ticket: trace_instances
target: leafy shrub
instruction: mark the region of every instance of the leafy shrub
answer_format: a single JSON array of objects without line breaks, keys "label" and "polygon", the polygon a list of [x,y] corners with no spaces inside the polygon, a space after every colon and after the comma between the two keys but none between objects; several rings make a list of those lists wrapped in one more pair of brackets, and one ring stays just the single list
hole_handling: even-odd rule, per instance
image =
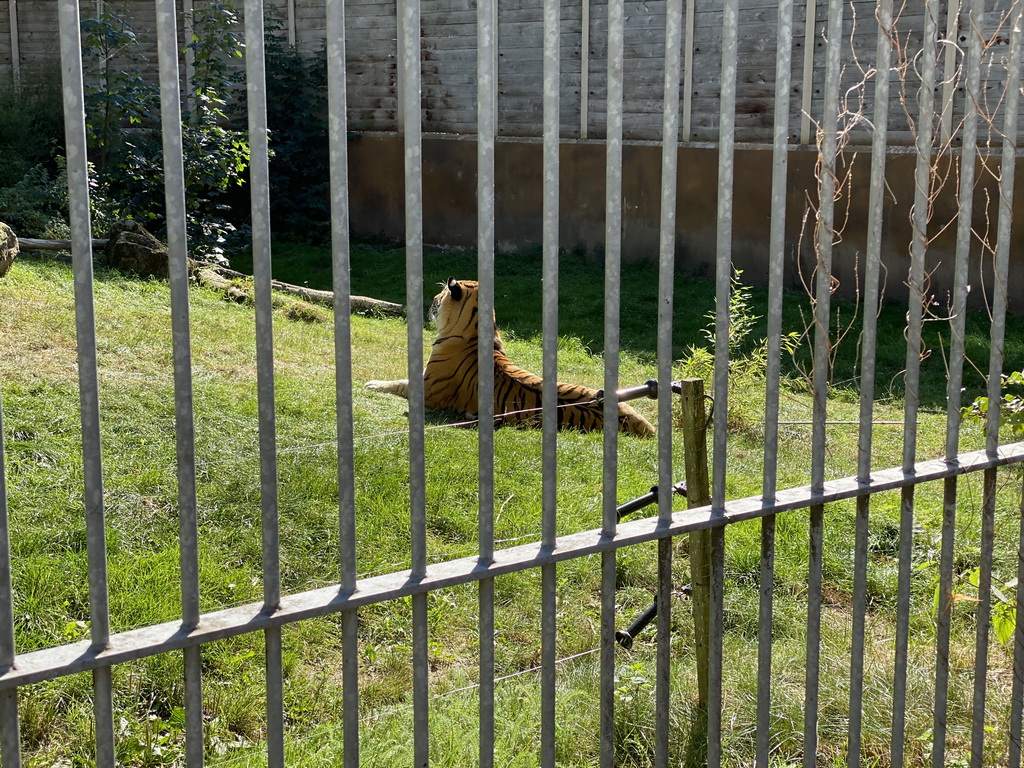
[{"label": "leafy shrub", "polygon": [[0,88],[0,220],[10,225],[18,235],[28,237],[66,237],[67,228],[65,212],[67,197],[61,178],[62,167],[58,160],[64,130],[61,95],[56,71],[43,73],[35,80],[32,88]]},{"label": "leafy shrub", "polygon": [[66,172],[62,169],[55,178],[42,164],[31,167],[14,185],[0,188],[0,220],[8,224],[18,236],[48,239],[67,239],[70,235],[67,219],[68,198]]},{"label": "leafy shrub", "polygon": [[[1016,437],[1024,436],[1024,371],[1014,371],[1002,376],[1002,396],[999,404],[1001,411],[1001,422]],[[964,415],[980,419],[986,419],[990,404],[988,396],[982,396],[975,399],[964,411]]]},{"label": "leafy shrub", "polygon": [[[124,13],[105,11],[96,18],[83,20],[83,49],[88,67],[86,81],[91,83],[86,98],[87,128],[90,146],[97,160],[94,199],[97,219],[135,218],[158,233],[165,226],[163,152],[158,117],[158,89],[140,74],[145,60],[139,41]],[[195,65],[182,126],[187,226],[194,255],[222,260],[227,237],[235,230],[224,195],[229,189],[243,185],[249,161],[247,134],[233,127],[228,115],[243,47],[237,15],[229,4],[216,1],[193,15],[193,35],[186,47],[193,52]]]}]

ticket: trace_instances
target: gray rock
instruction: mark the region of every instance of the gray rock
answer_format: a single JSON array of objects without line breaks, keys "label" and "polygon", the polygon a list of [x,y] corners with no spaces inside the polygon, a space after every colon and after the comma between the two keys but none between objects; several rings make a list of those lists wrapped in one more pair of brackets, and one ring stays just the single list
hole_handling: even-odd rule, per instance
[{"label": "gray rock", "polygon": [[0,279],[6,274],[19,252],[19,245],[18,240],[14,232],[7,224],[0,222]]},{"label": "gray rock", "polygon": [[168,278],[168,247],[150,233],[139,223],[131,220],[121,220],[112,225],[105,251],[108,262],[115,267],[134,272],[142,276],[151,276],[159,278]]}]

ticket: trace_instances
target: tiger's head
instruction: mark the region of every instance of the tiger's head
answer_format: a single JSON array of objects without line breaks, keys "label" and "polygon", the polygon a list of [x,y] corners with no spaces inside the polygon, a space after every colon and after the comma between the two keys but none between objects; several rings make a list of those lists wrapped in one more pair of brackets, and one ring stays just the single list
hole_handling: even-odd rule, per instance
[{"label": "tiger's head", "polygon": [[[479,287],[478,282],[467,280],[457,280],[453,277],[449,277],[446,282],[441,284],[442,290],[435,297],[430,308],[430,317],[436,324],[439,337],[454,337],[475,338],[478,334],[478,309]],[[495,350],[504,351],[498,330],[495,324]]]}]

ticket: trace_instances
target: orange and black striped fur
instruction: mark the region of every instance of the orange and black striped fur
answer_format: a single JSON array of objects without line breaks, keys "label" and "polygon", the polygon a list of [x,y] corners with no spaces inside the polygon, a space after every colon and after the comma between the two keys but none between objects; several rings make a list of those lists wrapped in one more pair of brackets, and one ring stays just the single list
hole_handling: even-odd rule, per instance
[{"label": "orange and black striped fur", "polygon": [[[478,284],[474,281],[458,281],[451,277],[432,303],[431,314],[436,317],[438,336],[434,342],[424,372],[425,406],[436,409],[455,409],[474,416],[478,413]],[[512,363],[507,356],[496,326],[494,340],[494,408],[496,424],[540,425],[542,379]],[[557,388],[558,426],[586,431],[601,429],[603,425],[603,404],[597,400],[597,391],[581,386],[559,383]],[[654,427],[632,408],[620,402],[618,409],[620,431],[641,436],[655,435]],[[408,397],[408,380],[366,382],[367,389]]]}]

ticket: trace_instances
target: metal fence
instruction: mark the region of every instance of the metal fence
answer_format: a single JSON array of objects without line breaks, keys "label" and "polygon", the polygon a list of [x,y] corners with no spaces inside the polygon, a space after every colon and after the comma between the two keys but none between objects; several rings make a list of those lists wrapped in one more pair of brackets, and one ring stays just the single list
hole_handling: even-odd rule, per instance
[{"label": "metal fence", "polygon": [[[840,121],[840,49],[843,44],[845,3],[830,2],[824,114],[819,118],[820,191],[815,213],[811,484],[800,488],[778,488],[780,353],[793,0],[779,0],[763,493],[751,498],[726,499],[729,412],[729,318],[738,0],[724,0],[718,190],[715,395],[710,506],[673,510],[672,337],[682,0],[667,0],[658,330],[658,489],[656,517],[618,523],[616,402],[606,398],[601,529],[556,537],[556,418],[543,418],[543,516],[541,541],[498,550],[495,541],[493,401],[490,345],[480,345],[479,555],[428,565],[424,454],[422,168],[421,162],[419,0],[399,2],[406,187],[411,569],[358,579],[349,296],[344,3],[327,2],[334,287],[335,297],[340,576],[338,585],[290,595],[280,589],[266,106],[260,0],[246,0],[247,91],[251,148],[264,602],[202,614],[199,601],[195,448],[175,0],[157,0],[172,302],[182,621],[110,633],[91,245],[78,0],[60,0],[60,31],[68,152],[89,566],[90,640],[18,655],[15,645],[6,477],[0,449],[0,745],[5,766],[20,766],[18,688],[53,678],[91,670],[94,689],[96,764],[116,762],[111,667],[122,662],[179,650],[184,654],[187,765],[203,765],[203,685],[200,664],[204,644],[245,633],[262,632],[266,638],[267,763],[283,766],[286,740],[281,627],[316,616],[341,614],[343,635],[345,765],[359,765],[358,609],[411,596],[413,614],[413,738],[416,766],[429,764],[428,595],[434,589],[475,582],[479,589],[479,765],[493,765],[495,747],[494,577],[527,569],[540,569],[542,581],[539,765],[555,765],[556,599],[558,562],[600,553],[601,569],[600,764],[614,764],[616,552],[644,542],[659,541],[655,765],[669,765],[670,713],[680,692],[669,690],[672,537],[709,528],[712,533],[707,764],[721,765],[726,535],[729,523],[760,517],[762,524],[756,765],[769,765],[770,743],[774,532],[777,513],[806,508],[811,513],[803,735],[804,766],[817,760],[825,505],[856,499],[847,763],[860,765],[869,519],[874,494],[898,488],[902,493],[891,761],[903,765],[914,493],[921,483],[943,483],[938,606],[952,602],[957,484],[961,474],[984,472],[971,764],[981,766],[984,740],[996,475],[999,468],[1024,461],[1024,444],[999,444],[1000,409],[991,408],[983,451],[960,453],[965,324],[983,40],[970,22],[981,3],[963,0],[963,86],[967,105],[961,136],[956,280],[948,319],[952,348],[948,351],[947,437],[944,456],[920,462],[917,435],[920,349],[927,295],[929,176],[933,172],[937,56],[941,45],[952,45],[937,29],[937,0],[926,0],[925,44],[917,54],[917,195],[913,207],[912,266],[907,278],[907,355],[903,461],[898,468],[872,467],[872,426],[875,403],[875,324],[879,300],[886,130],[873,132],[870,174],[871,220],[863,280],[858,470],[856,476],[828,481],[831,253],[838,227],[835,207],[842,139]],[[544,0],[544,183],[543,281],[544,414],[554,414],[558,351],[559,2]],[[606,246],[605,240],[604,392],[619,390],[624,0],[609,0]],[[492,338],[494,295],[495,0],[478,1],[478,145],[480,338]],[[1015,147],[1002,142],[995,243],[992,252],[990,403],[1000,401]],[[934,677],[933,765],[943,765],[949,676],[950,612],[938,611]],[[1002,135],[1016,137],[1021,61],[1021,1],[1009,5],[1003,33],[1010,36]],[[1019,767],[1022,712],[1024,712],[1024,621],[1017,623],[1007,765]],[[892,36],[893,0],[878,0],[877,53],[870,69],[889,73],[901,40]],[[869,122],[885,127],[889,100],[880,94]],[[876,78],[876,90],[889,89],[888,77]],[[1024,595],[1016,599],[1017,616],[1024,614]]]}]

